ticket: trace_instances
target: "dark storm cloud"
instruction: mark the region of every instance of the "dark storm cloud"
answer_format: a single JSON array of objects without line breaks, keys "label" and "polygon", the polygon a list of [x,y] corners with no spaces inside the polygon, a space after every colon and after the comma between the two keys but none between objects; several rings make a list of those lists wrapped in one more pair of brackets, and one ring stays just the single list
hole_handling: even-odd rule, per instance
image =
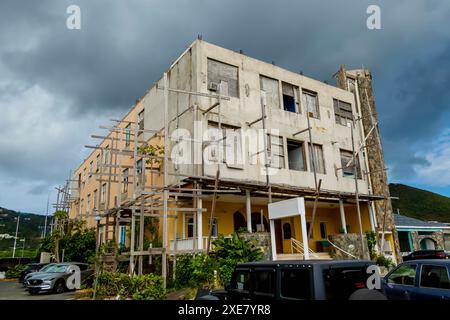
[{"label": "dark storm cloud", "polygon": [[[35,193],[42,189],[42,184],[52,185],[66,178],[69,170],[79,163],[84,145],[98,124],[106,122],[110,115],[121,116],[200,33],[206,40],[233,50],[243,50],[246,54],[304,74],[320,80],[332,81],[331,77],[341,63],[353,68],[367,67],[372,70],[382,133],[391,179],[414,178],[414,165],[428,165],[429,161],[417,151],[424,147],[449,125],[449,77],[450,3],[443,1],[363,1],[359,0],[325,1],[224,1],[191,0],[167,1],[86,1],[15,1],[1,1],[0,9],[0,107],[3,114],[0,118],[0,174],[0,194],[7,182],[27,183],[25,190]],[[382,11],[382,30],[371,31],[366,28],[366,9],[369,4],[379,4]],[[81,31],[69,30],[65,27],[66,9],[71,3],[81,6]],[[17,115],[30,113],[23,119]]]}]

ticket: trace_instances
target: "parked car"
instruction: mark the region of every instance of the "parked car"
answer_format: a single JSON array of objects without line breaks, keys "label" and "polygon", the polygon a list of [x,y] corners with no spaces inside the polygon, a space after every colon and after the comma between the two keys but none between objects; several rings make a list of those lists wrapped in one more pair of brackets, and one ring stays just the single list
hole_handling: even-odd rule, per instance
[{"label": "parked car", "polygon": [[33,272],[31,272],[25,275],[23,281],[23,286],[26,287],[27,283],[27,279],[28,279],[32,276],[37,275],[37,274],[45,272],[54,265],[56,264],[54,263],[49,263],[47,264],[37,271]]},{"label": "parked car", "polygon": [[49,264],[47,263],[29,263],[31,264],[27,264],[24,270],[20,273],[19,280],[21,283],[24,281],[25,276],[33,272],[37,272],[38,271],[47,265]]},{"label": "parked car", "polygon": [[382,282],[382,288],[383,292],[389,300],[450,300],[450,260],[427,259],[429,260],[417,260],[407,261],[399,265],[385,276]]},{"label": "parked car", "polygon": [[358,300],[362,299],[375,300],[385,300],[385,296],[380,291],[367,289],[366,285],[369,274],[366,269],[375,263],[371,261],[359,260],[304,260],[299,261],[270,261],[238,264],[233,273],[230,284],[226,285],[224,290],[214,290],[196,299],[199,300],[315,300]]},{"label": "parked car", "polygon": [[448,259],[449,257],[445,251],[443,250],[420,250],[412,252],[408,255],[403,257],[403,261],[417,260],[420,259]]},{"label": "parked car", "polygon": [[92,280],[94,272],[92,268],[87,264],[81,263],[57,263],[43,272],[39,272],[39,274],[33,275],[27,279],[27,288],[30,294],[36,294],[40,292],[48,292],[61,293],[68,289],[67,283],[69,276],[75,273],[77,266],[80,270],[80,279],[82,284]]}]

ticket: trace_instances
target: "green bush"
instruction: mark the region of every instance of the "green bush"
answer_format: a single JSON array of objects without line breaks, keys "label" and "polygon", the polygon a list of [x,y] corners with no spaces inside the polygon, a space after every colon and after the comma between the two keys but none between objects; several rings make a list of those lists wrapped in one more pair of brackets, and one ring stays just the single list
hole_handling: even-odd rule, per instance
[{"label": "green bush", "polygon": [[369,253],[371,258],[376,257],[375,247],[376,245],[376,233],[373,231],[367,231],[366,234],[366,238],[368,246]]},{"label": "green bush", "polygon": [[26,265],[23,265],[19,264],[8,268],[6,272],[5,273],[5,277],[9,279],[18,278],[19,278],[21,273],[26,267]]},{"label": "green bush", "polygon": [[195,256],[189,255],[182,255],[177,257],[177,261],[175,273],[175,288],[189,287],[196,288],[203,286],[215,287],[216,283],[214,272],[216,269],[219,282],[223,285],[231,280],[231,276],[237,263],[256,261],[262,259],[262,251],[254,246],[251,242],[240,238],[238,233],[234,233],[231,239],[220,236],[213,242],[214,246],[214,251],[208,256],[201,254]]},{"label": "green bush", "polygon": [[166,294],[163,285],[163,281],[161,277],[157,275],[153,274],[147,274],[145,275],[135,276],[131,278],[132,280],[132,286],[133,292],[131,296],[133,300],[161,300],[166,298]]},{"label": "green bush", "polygon": [[379,266],[387,267],[385,268],[389,269],[394,266],[395,266],[395,264],[392,259],[383,255],[375,255],[374,262]]},{"label": "green bush", "polygon": [[124,273],[117,273],[103,272],[98,278],[96,290],[96,297],[100,299],[111,297],[119,297],[119,299],[125,299],[130,298],[136,300],[153,300],[164,299],[166,295],[163,285],[163,281],[160,276],[153,274],[149,274],[137,276],[130,276]]}]

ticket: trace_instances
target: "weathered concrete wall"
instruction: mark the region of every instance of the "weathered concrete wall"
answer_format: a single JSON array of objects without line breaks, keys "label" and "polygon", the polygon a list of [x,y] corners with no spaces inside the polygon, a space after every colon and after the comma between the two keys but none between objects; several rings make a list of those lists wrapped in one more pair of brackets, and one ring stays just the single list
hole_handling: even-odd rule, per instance
[{"label": "weathered concrete wall", "polygon": [[[356,257],[366,259],[370,259],[369,254],[366,237],[367,236],[363,235],[363,246],[360,240],[359,234],[353,233],[349,233],[347,234],[335,234],[329,236],[330,240],[338,247],[346,251]],[[330,254],[333,259],[344,260],[351,259],[350,256],[332,246],[331,249]],[[363,257],[363,252],[366,254]]]}]

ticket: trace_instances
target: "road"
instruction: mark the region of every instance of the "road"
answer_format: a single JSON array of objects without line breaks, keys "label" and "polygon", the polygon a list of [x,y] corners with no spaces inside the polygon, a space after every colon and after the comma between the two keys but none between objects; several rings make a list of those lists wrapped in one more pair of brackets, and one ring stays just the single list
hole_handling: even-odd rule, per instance
[{"label": "road", "polygon": [[53,294],[41,293],[37,295],[30,295],[18,282],[0,281],[0,300],[69,300],[75,297],[75,292],[65,292],[61,294]]}]

